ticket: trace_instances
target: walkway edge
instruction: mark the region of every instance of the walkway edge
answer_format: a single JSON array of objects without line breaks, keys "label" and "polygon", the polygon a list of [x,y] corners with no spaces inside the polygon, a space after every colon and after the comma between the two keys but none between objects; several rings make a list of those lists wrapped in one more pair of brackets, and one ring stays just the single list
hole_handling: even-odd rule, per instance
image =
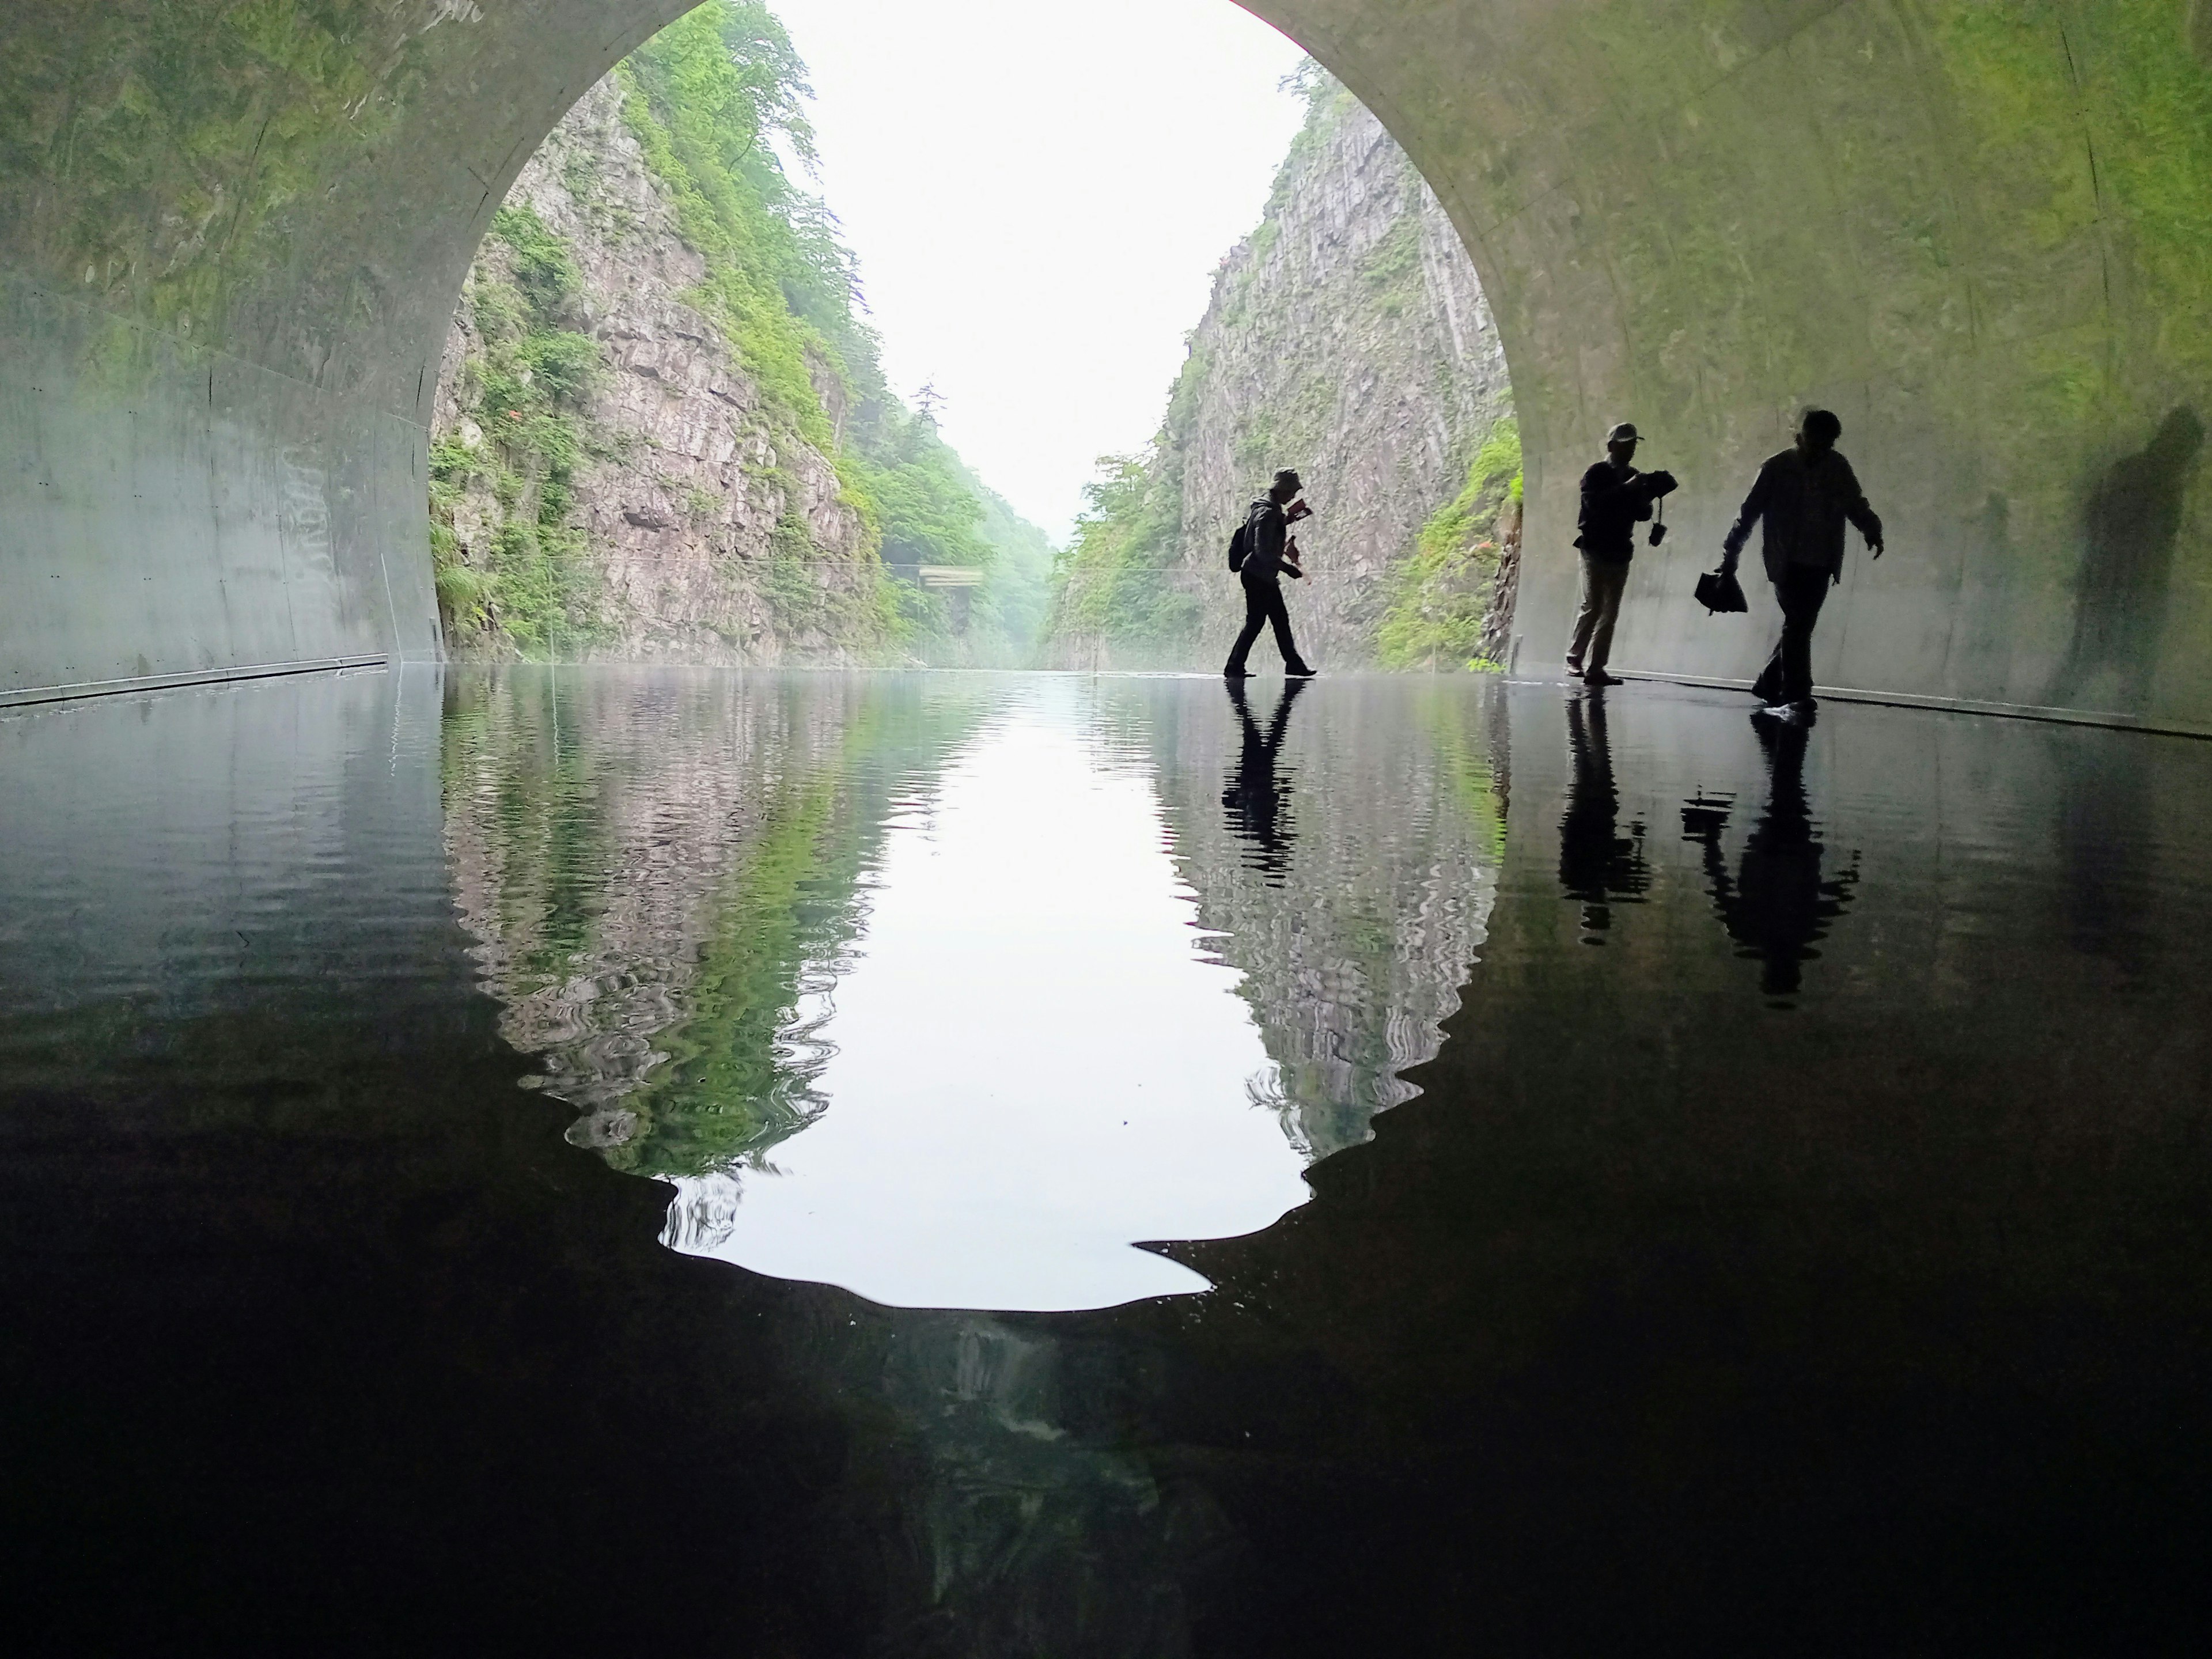
[{"label": "walkway edge", "polygon": [[[2212,738],[2212,726],[2169,723],[2117,712],[2108,713],[1821,685],[1814,688],[1818,696],[1843,702],[2103,727],[2201,739]],[[1753,683],[1747,679],[1691,676],[1612,665],[1608,671],[1623,678],[1747,692]]]},{"label": "walkway edge", "polygon": [[219,668],[175,674],[138,677],[0,691],[0,709],[60,702],[246,680],[360,668],[389,666],[389,653],[374,653]]}]

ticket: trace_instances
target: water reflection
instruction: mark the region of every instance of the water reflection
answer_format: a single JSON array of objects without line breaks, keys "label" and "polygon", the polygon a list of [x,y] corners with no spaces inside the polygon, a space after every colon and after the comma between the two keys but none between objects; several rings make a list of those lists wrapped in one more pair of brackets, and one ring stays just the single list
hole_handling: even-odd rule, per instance
[{"label": "water reflection", "polygon": [[1857,855],[1831,880],[1821,879],[1825,848],[1815,827],[1802,775],[1810,732],[1800,724],[1767,721],[1754,725],[1769,774],[1766,805],[1747,838],[1737,873],[1731,876],[1722,846],[1734,798],[1694,796],[1681,809],[1684,838],[1702,845],[1705,873],[1715,910],[1742,956],[1762,961],[1761,990],[1782,1007],[1802,988],[1802,963],[1819,956],[1812,947],[1851,902],[1860,875]]},{"label": "water reflection", "polygon": [[[308,1650],[616,1652],[686,1644],[778,1656],[1237,1656],[1457,1651],[1470,1630],[1506,1652],[1910,1650],[1941,1629],[2020,1651],[2197,1651],[2212,1513],[2212,1236],[2205,975],[2212,747],[2134,734],[1839,706],[1809,748],[1757,740],[1732,699],[1654,686],[1609,696],[1605,745],[1616,827],[1688,809],[1687,837],[1648,836],[1644,906],[1594,951],[1560,891],[1556,807],[1576,793],[1571,715],[1554,693],[1458,678],[1324,681],[1303,694],[1276,757],[1297,780],[1294,881],[1268,880],[1220,805],[1244,734],[1211,681],[450,674],[441,732],[434,671],[214,689],[0,716],[0,1316],[5,1316],[10,1540],[0,1585],[23,1651],[163,1651],[219,1605]],[[904,961],[900,904],[967,890],[902,861],[951,859],[961,798],[1001,757],[1127,828],[1146,903],[1181,907],[1191,996],[1246,1018],[1258,1158],[1304,1169],[1315,1198],[1260,1233],[1163,1248],[1217,1290],[1072,1314],[913,1311],[678,1255],[659,1243],[670,1187],[607,1169],[768,1186],[842,1114],[848,990]],[[1757,1017],[1774,945],[1819,944],[1802,1015]],[[577,1540],[649,1540],[650,1594],[575,1569]],[[1500,708],[1512,718],[1523,820],[1505,834]],[[1054,1076],[1146,1038],[1102,1018]],[[515,1090],[526,1071],[580,1107]]]},{"label": "water reflection", "polygon": [[1306,1199],[1299,1157],[1253,1101],[1273,1093],[1269,1059],[1230,971],[1194,950],[1195,902],[1175,876],[1151,779],[1091,742],[1079,686],[1063,679],[1023,692],[891,817],[866,878],[866,922],[848,967],[801,1012],[828,1057],[817,1082],[829,1111],[765,1164],[679,1181],[669,1242],[776,1275],[836,1283],[893,1306],[1014,1309],[1084,1308],[1206,1287],[1189,1268],[1131,1247],[1137,1240],[1231,1236],[1260,1229]]},{"label": "water reflection", "polygon": [[[1439,764],[1355,781],[1333,755],[1309,810],[1320,890],[1287,891],[1291,711],[1305,686],[1287,687],[1264,729],[1205,682],[980,677],[872,679],[508,674],[459,678],[447,714],[448,836],[463,913],[515,1045],[541,1056],[540,1085],[585,1109],[570,1134],[621,1169],[674,1183],[667,1243],[777,1275],[830,1281],[896,1306],[1065,1309],[1205,1288],[1202,1277],[1138,1243],[1249,1232],[1304,1200],[1304,1164],[1364,1137],[1370,1117],[1413,1092],[1395,1073],[1427,1056],[1478,939],[1497,823],[1464,737],[1439,746]],[[1234,744],[1225,813],[1194,822],[1174,792],[1200,776],[1179,746],[1196,726],[1207,750]],[[1395,847],[1368,844],[1378,822]]]},{"label": "water reflection", "polygon": [[1286,874],[1294,831],[1289,805],[1291,778],[1286,769],[1279,775],[1278,760],[1296,700],[1311,681],[1304,678],[1286,678],[1265,734],[1253,719],[1243,680],[1230,678],[1224,684],[1243,732],[1237,763],[1221,796],[1230,829],[1249,844],[1248,865],[1279,884]]},{"label": "water reflection", "polygon": [[1613,925],[1612,907],[1616,902],[1639,903],[1651,882],[1644,848],[1644,825],[1632,819],[1625,837],[1618,830],[1620,804],[1607,731],[1605,697],[1600,690],[1571,696],[1567,707],[1571,767],[1569,800],[1559,826],[1559,880],[1568,897],[1582,904],[1583,944],[1602,945]]}]

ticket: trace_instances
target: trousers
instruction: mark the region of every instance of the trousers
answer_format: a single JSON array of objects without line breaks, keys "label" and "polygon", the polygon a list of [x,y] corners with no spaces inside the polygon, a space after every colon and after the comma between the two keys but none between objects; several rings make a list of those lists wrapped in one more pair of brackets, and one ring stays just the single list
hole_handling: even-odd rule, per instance
[{"label": "trousers", "polygon": [[1581,601],[1565,659],[1569,667],[1578,670],[1606,667],[1631,563],[1628,560],[1601,560],[1585,551],[1582,556]]},{"label": "trousers", "polygon": [[1810,655],[1812,636],[1832,583],[1830,572],[1824,567],[1793,565],[1773,586],[1784,618],[1782,633],[1768,662],[1753,686],[1753,694],[1768,704],[1811,701],[1814,690]]},{"label": "trousers", "polygon": [[1247,610],[1246,618],[1225,665],[1224,673],[1234,675],[1245,673],[1249,652],[1263,627],[1270,623],[1287,672],[1303,674],[1309,671],[1296,646],[1279,581],[1272,576],[1243,577]]}]

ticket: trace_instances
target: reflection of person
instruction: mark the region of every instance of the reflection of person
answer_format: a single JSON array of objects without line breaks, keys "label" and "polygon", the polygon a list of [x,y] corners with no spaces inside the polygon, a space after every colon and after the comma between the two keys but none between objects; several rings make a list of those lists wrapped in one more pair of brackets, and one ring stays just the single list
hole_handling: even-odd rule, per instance
[{"label": "reflection of person", "polygon": [[1771,716],[1802,718],[1814,711],[1810,641],[1830,585],[1841,582],[1846,519],[1859,528],[1877,560],[1883,551],[1883,526],[1868,503],[1848,460],[1832,447],[1842,432],[1840,420],[1830,411],[1813,408],[1803,414],[1792,447],[1763,462],[1735,523],[1724,539],[1723,569],[1733,572],[1754,522],[1764,519],[1763,562],[1783,614],[1784,628],[1773,653],[1753,689]]},{"label": "reflection of person", "polygon": [[1643,851],[1644,824],[1633,821],[1625,838],[1616,832],[1619,805],[1611,760],[1603,697],[1571,697],[1567,708],[1572,769],[1568,805],[1560,823],[1559,878],[1567,897],[1583,903],[1583,943],[1601,945],[1610,926],[1613,899],[1638,903],[1650,884],[1649,867]]},{"label": "reflection of person", "polygon": [[1635,526],[1653,517],[1654,502],[1677,487],[1671,472],[1639,472],[1632,464],[1641,437],[1632,422],[1612,427],[1607,437],[1607,459],[1595,464],[1583,475],[1577,547],[1581,550],[1582,580],[1580,605],[1566,656],[1567,672],[1597,685],[1617,684],[1606,667],[1633,554]]},{"label": "reflection of person", "polygon": [[1304,487],[1298,474],[1291,469],[1277,472],[1267,493],[1250,503],[1243,532],[1243,554],[1238,573],[1245,595],[1247,617],[1224,670],[1225,678],[1237,678],[1246,676],[1249,653],[1262,627],[1271,624],[1288,675],[1310,676],[1315,672],[1304,663],[1295,643],[1279,578],[1284,572],[1297,579],[1304,574],[1297,562],[1296,544],[1287,529],[1293,518],[1305,515],[1295,508],[1285,511]]},{"label": "reflection of person", "polygon": [[1279,885],[1287,872],[1294,834],[1288,808],[1289,779],[1278,774],[1277,763],[1293,705],[1309,681],[1295,678],[1285,684],[1264,736],[1251,715],[1243,683],[1231,678],[1227,690],[1243,728],[1240,757],[1221,797],[1229,830],[1249,845],[1247,863]]},{"label": "reflection of person", "polygon": [[1770,772],[1768,806],[1748,836],[1737,875],[1731,878],[1721,846],[1733,803],[1728,799],[1692,799],[1681,812],[1685,838],[1703,844],[1710,891],[1723,925],[1744,956],[1763,958],[1762,989],[1771,997],[1790,997],[1801,988],[1802,962],[1819,954],[1810,948],[1848,904],[1859,875],[1856,862],[1832,882],[1820,880],[1825,847],[1814,831],[1802,777],[1808,732],[1804,723],[1762,724],[1757,728]]}]

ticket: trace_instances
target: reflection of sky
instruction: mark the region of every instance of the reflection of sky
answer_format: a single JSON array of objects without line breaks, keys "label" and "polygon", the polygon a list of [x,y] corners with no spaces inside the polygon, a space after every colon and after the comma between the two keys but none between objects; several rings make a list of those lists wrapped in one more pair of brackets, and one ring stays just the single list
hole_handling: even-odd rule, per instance
[{"label": "reflection of sky", "polygon": [[1093,1307],[1206,1287],[1197,1273],[1132,1245],[1140,1240],[1237,1236],[1264,1226],[1306,1200],[1300,1158],[1257,1100],[1271,1096],[1270,1064],[1232,970],[1201,959],[1194,896],[1176,878],[1151,782],[1108,766],[1086,730],[1080,687],[1060,680],[1042,685],[951,764],[928,808],[893,821],[873,883],[867,926],[821,1035],[836,1050],[818,1084],[828,1113],[769,1155],[772,1170],[683,1181],[670,1237],[681,1247],[780,1277],[830,1281],[890,1305],[1048,1310]]}]

